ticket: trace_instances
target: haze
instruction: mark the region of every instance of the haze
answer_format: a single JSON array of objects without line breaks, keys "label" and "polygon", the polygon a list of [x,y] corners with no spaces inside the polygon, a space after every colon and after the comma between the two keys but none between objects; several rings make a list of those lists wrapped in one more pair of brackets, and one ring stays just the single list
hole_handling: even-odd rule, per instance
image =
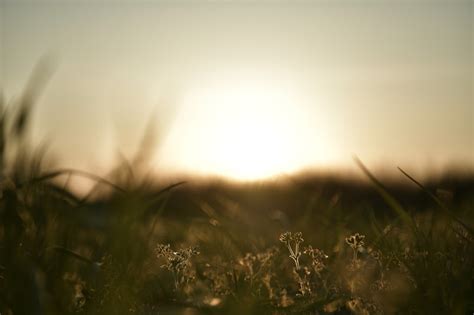
[{"label": "haze", "polygon": [[172,173],[211,174],[242,179],[256,179],[307,169],[352,168],[352,155],[356,154],[369,165],[404,166],[421,173],[457,164],[472,167],[474,162],[473,43],[473,2],[466,1],[214,1],[2,1],[1,6],[1,85],[8,99],[20,94],[36,62],[43,55],[55,56],[56,70],[35,109],[34,140],[48,139],[60,165],[101,172],[109,170],[119,148],[127,158],[133,156],[150,116],[155,115],[158,149],[152,163],[158,172]]}]

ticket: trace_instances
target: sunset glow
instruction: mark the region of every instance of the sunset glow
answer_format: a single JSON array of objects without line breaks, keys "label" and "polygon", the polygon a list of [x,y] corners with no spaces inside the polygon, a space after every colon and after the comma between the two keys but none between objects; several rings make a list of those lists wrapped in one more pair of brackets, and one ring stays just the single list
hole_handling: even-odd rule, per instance
[{"label": "sunset glow", "polygon": [[472,5],[467,1],[404,2],[388,1],[362,2],[358,5],[343,1],[222,1],[215,2],[161,1],[113,4],[108,1],[73,1],[68,5],[47,1],[6,1],[2,9],[3,34],[0,79],[5,98],[12,99],[20,95],[37,60],[44,55],[52,54],[57,65],[38,102],[32,132],[35,143],[49,142],[60,167],[83,169],[105,175],[113,167],[118,150],[126,158],[133,159],[147,122],[155,123],[156,156],[150,158],[151,166],[157,174],[219,176],[237,179],[259,179],[310,169],[345,169],[355,167],[351,156],[356,155],[371,165],[383,165],[392,170],[397,165],[409,166],[419,175],[458,164],[473,167],[474,155],[472,81]]},{"label": "sunset glow", "polygon": [[195,170],[201,173],[216,174],[237,179],[261,179],[288,172],[296,171],[315,162],[322,162],[330,149],[325,143],[327,139],[317,138],[317,126],[311,126],[316,120],[306,109],[304,95],[289,83],[275,82],[269,79],[255,80],[241,78],[232,82],[201,82],[201,87],[190,89],[182,105],[182,110],[174,124],[181,127],[173,130],[167,146],[172,148],[172,143],[179,144],[174,152],[167,155],[178,158],[177,162],[182,168]]}]

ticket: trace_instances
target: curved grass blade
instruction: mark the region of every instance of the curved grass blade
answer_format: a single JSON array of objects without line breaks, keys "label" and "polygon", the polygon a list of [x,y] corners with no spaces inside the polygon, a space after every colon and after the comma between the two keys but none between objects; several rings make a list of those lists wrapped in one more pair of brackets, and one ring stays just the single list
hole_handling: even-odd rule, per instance
[{"label": "curved grass blade", "polygon": [[375,188],[384,200],[395,212],[401,219],[404,222],[416,230],[416,227],[411,216],[408,213],[396,199],[392,195],[388,193],[387,189],[384,186],[368,169],[362,162],[358,157],[354,157],[355,161],[364,173],[371,181],[374,184]]},{"label": "curved grass blade", "polygon": [[78,175],[84,177],[88,178],[107,185],[121,192],[125,192],[126,190],[113,183],[97,175],[89,173],[85,171],[70,169],[63,169],[61,170],[52,171],[46,174],[32,179],[24,183],[19,184],[18,187],[21,188],[25,186],[44,181],[51,179],[64,174]]},{"label": "curved grass blade", "polygon": [[150,230],[149,230],[147,239],[149,243],[153,234],[155,230],[156,224],[159,216],[163,213],[166,206],[168,202],[169,198],[169,194],[167,194],[164,200],[156,212],[153,218],[153,221]]},{"label": "curved grass blade", "polygon": [[96,267],[101,267],[101,263],[93,261],[92,260],[77,253],[64,247],[60,246],[53,246],[48,248],[57,252],[68,256],[76,259],[85,263],[91,264],[92,265]]},{"label": "curved grass blade", "polygon": [[79,206],[80,204],[80,199],[79,199],[65,188],[52,185],[48,185],[48,190],[56,196],[69,204],[69,205],[74,206]]},{"label": "curved grass blade", "polygon": [[401,168],[397,167],[399,171],[414,183],[424,192],[439,206],[442,211],[459,224],[465,229],[472,235],[474,235],[474,229],[465,223],[452,213],[446,205],[435,195],[420,183]]},{"label": "curved grass blade", "polygon": [[167,186],[163,188],[156,193],[154,195],[152,199],[147,203],[152,204],[153,204],[161,199],[165,193],[166,193],[177,187],[187,183],[186,181],[181,181]]}]

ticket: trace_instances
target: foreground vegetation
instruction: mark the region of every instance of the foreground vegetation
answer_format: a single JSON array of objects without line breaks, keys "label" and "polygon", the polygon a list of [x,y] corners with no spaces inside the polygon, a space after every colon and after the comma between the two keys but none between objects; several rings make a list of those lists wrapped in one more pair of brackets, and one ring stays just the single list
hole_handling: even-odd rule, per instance
[{"label": "foreground vegetation", "polygon": [[[220,181],[176,183],[162,188],[146,177],[137,175],[139,159],[123,162],[105,179],[74,170],[56,170],[49,165],[42,150],[34,150],[27,144],[28,122],[36,90],[29,87],[14,106],[2,107],[0,148],[2,177],[0,207],[0,314],[345,314],[466,314],[474,311],[474,238],[473,231],[474,179],[469,175],[445,177],[423,185],[405,173],[405,183],[392,183],[385,187],[358,161],[360,169],[367,177],[366,182],[337,177],[300,177],[264,183],[231,184]],[[91,194],[79,198],[68,190],[68,177],[86,176],[98,182]]]}]

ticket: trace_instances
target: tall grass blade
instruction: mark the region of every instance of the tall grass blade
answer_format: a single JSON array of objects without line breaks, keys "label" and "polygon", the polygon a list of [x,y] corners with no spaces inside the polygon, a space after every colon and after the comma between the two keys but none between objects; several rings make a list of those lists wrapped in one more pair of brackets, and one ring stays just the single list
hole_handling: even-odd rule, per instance
[{"label": "tall grass blade", "polygon": [[98,267],[100,267],[101,264],[99,262],[95,262],[90,259],[79,254],[71,250],[61,246],[51,246],[53,247],[48,248],[57,252],[68,256],[74,258],[78,260],[92,265]]},{"label": "tall grass blade", "polygon": [[474,235],[474,229],[465,223],[461,220],[455,215],[452,212],[440,199],[425,187],[421,183],[411,176],[401,168],[397,167],[399,171],[414,183],[424,192],[438,205],[440,209],[452,219],[462,226],[465,229],[472,235]]},{"label": "tall grass blade", "polygon": [[358,157],[353,157],[358,166],[371,181],[374,185],[375,188],[380,195],[384,200],[390,207],[401,219],[403,221],[410,226],[416,229],[416,227],[412,218],[399,202],[390,194],[389,194],[387,190],[384,186],[368,169],[362,162]]}]

